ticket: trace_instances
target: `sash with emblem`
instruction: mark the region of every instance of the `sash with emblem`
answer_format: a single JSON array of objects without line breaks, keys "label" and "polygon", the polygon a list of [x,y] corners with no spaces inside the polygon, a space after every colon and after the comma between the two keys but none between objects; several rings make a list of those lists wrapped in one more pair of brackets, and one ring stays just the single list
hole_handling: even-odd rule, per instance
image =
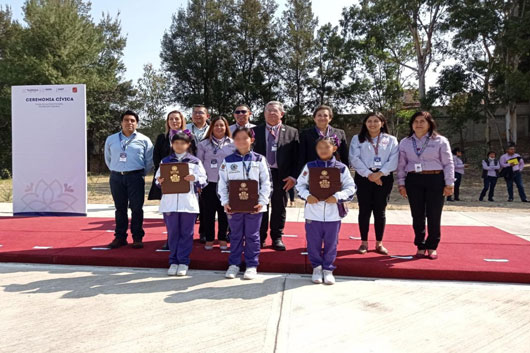
[{"label": "sash with emblem", "polygon": [[160,166],[160,177],[165,179],[161,185],[163,194],[189,193],[190,189],[190,182],[183,179],[185,176],[189,175],[189,170],[188,163],[161,163]]},{"label": "sash with emblem", "polygon": [[323,201],[342,189],[342,185],[340,177],[340,169],[336,168],[328,168],[316,167],[314,168],[309,168],[309,188],[310,194],[317,198],[319,201]]},{"label": "sash with emblem", "polygon": [[231,208],[232,212],[247,213],[251,213],[256,212],[254,208],[258,203],[259,197],[258,186],[258,182],[255,180],[229,180],[229,204]]}]

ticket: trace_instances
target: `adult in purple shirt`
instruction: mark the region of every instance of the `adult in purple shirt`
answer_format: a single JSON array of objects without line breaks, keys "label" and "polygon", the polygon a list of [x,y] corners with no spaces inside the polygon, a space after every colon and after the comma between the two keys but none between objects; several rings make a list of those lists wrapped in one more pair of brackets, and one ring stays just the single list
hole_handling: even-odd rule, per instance
[{"label": "adult in purple shirt", "polygon": [[[454,164],[449,141],[436,132],[436,123],[429,112],[419,111],[412,116],[409,122],[410,134],[399,143],[399,159],[397,172],[399,191],[402,196],[408,199],[413,220],[413,227],[415,235],[414,243],[417,248],[416,257],[421,258],[426,257],[433,260],[438,258],[437,249],[441,235],[440,226],[441,216],[445,197],[453,194],[454,186]],[[426,237],[426,218],[427,220],[428,236]]]},{"label": "adult in purple shirt", "polygon": [[479,197],[479,201],[482,201],[489,189],[488,197],[488,201],[493,202],[494,192],[498,177],[499,174],[500,164],[498,159],[496,159],[496,151],[491,151],[487,153],[487,158],[482,161],[482,168],[483,170],[482,175],[484,186],[481,192]]},{"label": "adult in purple shirt", "polygon": [[452,150],[454,165],[454,174],[455,178],[454,187],[454,200],[452,196],[448,196],[446,201],[460,201],[459,196],[460,187],[461,183],[465,170],[468,165],[463,162],[461,158],[462,158],[462,151],[458,146]]},{"label": "adult in purple shirt", "polygon": [[217,185],[219,177],[219,168],[225,157],[234,153],[235,149],[228,123],[225,117],[219,116],[213,119],[208,130],[205,135],[204,139],[198,144],[197,156],[202,162],[206,171],[208,182],[207,186],[202,191],[201,196],[203,199],[203,215],[201,222],[206,240],[205,246],[205,250],[212,250],[215,237],[215,217],[217,212],[218,224],[218,229],[217,236],[221,250],[227,250],[227,237],[228,223],[227,216],[221,203],[217,191]]},{"label": "adult in purple shirt", "polygon": [[499,162],[502,168],[501,173],[500,173],[505,179],[507,187],[508,197],[508,202],[513,202],[513,183],[515,182],[522,202],[528,202],[524,189],[521,173],[524,167],[524,160],[520,155],[516,153],[515,144],[511,143],[506,150],[506,153],[501,156]]}]

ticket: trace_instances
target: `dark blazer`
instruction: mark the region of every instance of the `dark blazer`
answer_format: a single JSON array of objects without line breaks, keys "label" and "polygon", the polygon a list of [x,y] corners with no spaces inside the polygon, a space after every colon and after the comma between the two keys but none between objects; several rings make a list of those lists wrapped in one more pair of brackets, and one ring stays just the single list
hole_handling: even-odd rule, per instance
[{"label": "dark blazer", "polygon": [[[304,129],[300,135],[300,147],[298,167],[301,172],[306,163],[319,159],[316,151],[316,142],[319,137],[315,127]],[[349,150],[345,132],[341,129],[334,128],[330,126],[330,133],[331,135],[335,134],[340,141],[340,145],[337,151],[340,161],[347,166],[349,166]]]},{"label": "dark blazer", "polygon": [[[169,133],[167,133],[158,135],[154,146],[153,153],[154,175],[155,175],[163,158],[169,156],[172,152],[169,139]],[[148,196],[148,200],[160,200],[162,196],[161,190],[155,183],[155,177],[153,180]],[[190,154],[196,155],[196,145],[193,138],[190,149]]]},{"label": "dark blazer", "polygon": [[[299,140],[298,130],[292,127],[282,124],[278,138],[277,157],[277,164],[280,178],[283,179],[290,176],[296,179],[300,171],[298,168]],[[253,148],[254,152],[266,156],[266,124],[262,124],[253,128],[255,135],[255,140]]]}]

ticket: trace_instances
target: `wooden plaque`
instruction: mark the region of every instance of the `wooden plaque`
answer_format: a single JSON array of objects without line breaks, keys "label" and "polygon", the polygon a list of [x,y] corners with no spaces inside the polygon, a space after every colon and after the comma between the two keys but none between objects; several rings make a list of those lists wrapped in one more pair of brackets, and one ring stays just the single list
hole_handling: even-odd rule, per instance
[{"label": "wooden plaque", "polygon": [[323,201],[332,196],[337,192],[341,190],[342,186],[341,180],[340,169],[336,168],[326,168],[316,167],[314,168],[309,168],[309,188],[310,194],[316,197],[319,201]]},{"label": "wooden plaque", "polygon": [[160,166],[160,177],[165,179],[161,185],[163,194],[188,193],[190,190],[190,182],[183,179],[185,176],[189,175],[189,170],[188,163],[161,163]]},{"label": "wooden plaque", "polygon": [[231,208],[232,212],[247,213],[251,213],[255,212],[255,207],[258,203],[259,198],[258,183],[256,180],[229,180],[229,204]]}]

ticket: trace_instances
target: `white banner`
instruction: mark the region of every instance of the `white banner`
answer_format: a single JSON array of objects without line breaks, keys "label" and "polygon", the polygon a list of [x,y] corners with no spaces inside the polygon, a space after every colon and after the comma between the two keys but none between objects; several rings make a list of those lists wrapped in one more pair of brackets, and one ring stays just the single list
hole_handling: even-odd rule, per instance
[{"label": "white banner", "polygon": [[85,85],[12,86],[12,127],[13,211],[14,215],[86,215],[87,193],[86,101]]}]

